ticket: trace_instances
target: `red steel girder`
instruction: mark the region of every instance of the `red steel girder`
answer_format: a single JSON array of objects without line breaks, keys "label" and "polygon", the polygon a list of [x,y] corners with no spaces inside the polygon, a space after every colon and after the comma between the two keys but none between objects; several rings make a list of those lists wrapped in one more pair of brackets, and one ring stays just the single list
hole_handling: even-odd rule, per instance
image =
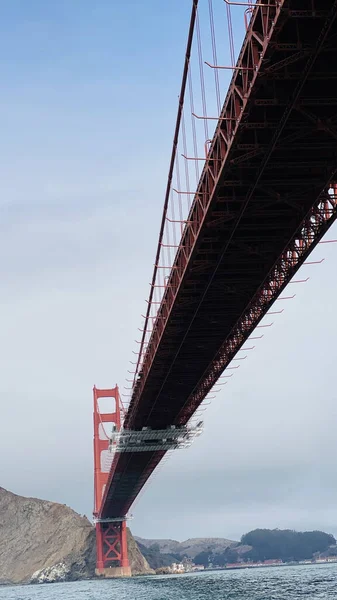
[{"label": "red steel girder", "polygon": [[288,243],[279,259],[252,300],[249,306],[221,348],[201,380],[197,385],[192,395],[187,399],[176,423],[182,424],[186,423],[195,411],[202,400],[208,393],[224,370],[264,316],[324,234],[337,217],[337,183],[331,188],[323,192],[304,220],[301,228]]},{"label": "red steel girder", "polygon": [[[298,132],[301,138],[309,120],[299,114],[298,107],[309,106],[319,119],[331,126],[337,102],[327,75],[325,87],[311,80],[311,76],[324,66],[325,57],[322,53],[328,31],[336,16],[337,2],[303,0],[303,6],[325,7],[324,15],[307,17],[308,28],[316,21],[312,46],[302,22],[303,44],[299,45],[289,38],[288,51],[285,46],[284,23],[290,18],[289,7],[298,7],[301,0],[285,0],[278,3],[270,1],[270,8],[255,7],[238,63],[243,69],[236,69],[210,149],[211,158],[206,162],[176,257],[174,265],[144,358],[143,368],[135,386],[125,425],[131,427],[136,423],[139,427],[158,421],[161,427],[186,422],[232,359],[337,216],[334,140],[315,124],[307,129],[309,142],[296,147],[290,136],[282,155],[281,140]],[[145,457],[136,453],[129,457],[117,454],[110,474],[102,509],[105,516],[125,514],[147,479],[165,454],[157,452]],[[198,311],[208,280],[204,272],[209,262],[210,269],[217,270],[218,276],[199,312],[194,329],[188,330],[190,320]],[[246,169],[229,160],[238,156],[237,151],[251,151],[262,149]],[[273,61],[281,68],[276,70],[280,79],[284,68],[284,86],[270,85],[271,75],[264,72]],[[280,67],[280,61],[295,54],[301,46],[306,50],[303,56]],[[219,217],[226,213],[236,213],[232,221],[217,223],[213,213]],[[189,335],[184,347],[178,334],[184,324]],[[296,19],[305,15],[292,15],[288,31],[297,27]],[[291,156],[297,159],[298,173],[291,166]],[[286,171],[283,177],[278,165],[283,159]],[[287,77],[290,68],[297,69],[294,76]],[[203,270],[189,274],[194,265]],[[213,226],[205,228],[213,215]],[[256,252],[250,252],[249,246],[256,246]]]},{"label": "red steel girder", "polygon": [[[261,69],[270,38],[279,25],[278,21],[282,19],[282,8],[285,1],[271,2],[267,8],[256,6],[253,13],[250,24],[237,64],[243,71],[235,71],[232,80],[209,151],[209,157],[215,160],[208,161],[203,170],[195,197],[169,279],[161,307],[158,312],[159,318],[155,321],[153,331],[145,355],[142,367],[142,375],[136,384],[125,423],[126,428],[130,426],[158,347],[163,335],[174,303],[194,249],[201,229],[217,188],[217,183],[226,166],[227,158],[251,94]],[[299,100],[301,91],[319,52],[323,45],[336,15],[336,0],[331,6],[328,18],[324,21],[321,32],[302,69],[291,99],[287,104],[282,116],[275,129],[271,140],[264,154],[250,190],[246,197],[227,243],[227,248],[238,226],[260,180],[292,110]],[[222,184],[229,186],[235,185],[242,186],[242,181],[227,181]],[[306,182],[298,180],[292,183],[300,187]],[[258,36],[254,29],[258,25]],[[279,180],[281,186],[283,181]]]}]

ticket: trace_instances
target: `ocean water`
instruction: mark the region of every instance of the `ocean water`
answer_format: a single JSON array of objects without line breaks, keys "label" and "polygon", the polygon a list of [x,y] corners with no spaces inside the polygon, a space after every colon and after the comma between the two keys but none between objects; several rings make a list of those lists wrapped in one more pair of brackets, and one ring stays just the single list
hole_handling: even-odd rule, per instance
[{"label": "ocean water", "polygon": [[86,581],[69,583],[45,584],[30,586],[0,587],[0,600],[305,600],[337,600],[337,563],[328,565],[283,567],[255,569],[250,570],[209,572],[172,576],[152,576],[122,580]]}]

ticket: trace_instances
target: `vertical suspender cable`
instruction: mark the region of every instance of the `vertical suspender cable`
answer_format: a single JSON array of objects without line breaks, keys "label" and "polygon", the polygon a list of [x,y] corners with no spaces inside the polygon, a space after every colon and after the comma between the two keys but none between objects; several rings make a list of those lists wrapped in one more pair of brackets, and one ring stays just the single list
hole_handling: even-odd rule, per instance
[{"label": "vertical suspender cable", "polygon": [[234,40],[232,23],[231,10],[231,6],[228,4],[226,4],[227,19],[228,25],[229,42],[231,59],[232,66],[235,66],[235,55]]},{"label": "vertical suspender cable", "polygon": [[[199,16],[197,12],[196,19],[197,42],[199,63],[200,81],[201,93],[203,112],[203,116],[207,117],[207,111],[206,96],[204,74],[204,70],[202,50],[202,46],[200,26]],[[207,118],[205,118],[204,121],[205,140],[209,139],[208,124]]]},{"label": "vertical suspender cable", "polygon": [[136,380],[141,360],[141,357],[149,318],[158,268],[157,267],[160,257],[161,247],[164,231],[169,201],[172,179],[176,156],[184,101],[190,58],[198,4],[198,0],[193,0],[187,44],[186,49],[184,66],[178,108],[173,144],[171,155],[164,205],[161,223],[157,250],[154,269],[152,278],[148,303],[145,318],[145,323],[143,331],[134,379],[134,385]]},{"label": "vertical suspender cable", "polygon": [[[188,159],[186,158],[188,153],[187,142],[186,132],[185,119],[184,112],[183,110],[182,119],[182,131],[183,145],[183,149],[185,157],[184,161],[185,163],[185,178],[186,190],[190,192],[190,185],[189,170]],[[190,199],[190,195],[188,195],[188,208],[190,209],[191,202]]]},{"label": "vertical suspender cable", "polygon": [[[194,101],[193,90],[193,84],[192,80],[191,67],[188,72],[189,92],[190,105],[191,119],[191,126],[193,139],[193,143],[194,155],[196,159],[198,156],[198,148],[196,130],[195,118],[193,117],[193,113],[195,113]],[[199,161],[195,160],[195,174],[196,180],[195,185],[197,186],[200,176],[199,171],[198,162]]]},{"label": "vertical suspender cable", "polygon": [[[218,66],[217,54],[216,41],[214,21],[213,5],[212,0],[208,0],[209,8],[209,12],[210,26],[212,47],[213,59],[213,64]],[[215,86],[217,105],[218,113],[220,116],[221,108],[221,102],[220,91],[219,76],[218,69],[215,68],[214,71]]]}]

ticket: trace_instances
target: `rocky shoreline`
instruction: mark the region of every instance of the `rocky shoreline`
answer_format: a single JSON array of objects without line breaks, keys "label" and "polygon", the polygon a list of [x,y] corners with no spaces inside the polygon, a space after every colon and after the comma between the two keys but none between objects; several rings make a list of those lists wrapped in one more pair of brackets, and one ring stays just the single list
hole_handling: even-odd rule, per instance
[{"label": "rocky shoreline", "polygon": [[[8,585],[28,583],[50,583],[58,581],[73,581],[83,579],[95,578],[96,551],[95,546],[95,529],[87,518],[78,514],[67,506],[34,498],[21,497],[0,487],[0,585]],[[142,575],[154,573],[140,551],[129,529],[128,538],[129,557],[132,575]]]}]

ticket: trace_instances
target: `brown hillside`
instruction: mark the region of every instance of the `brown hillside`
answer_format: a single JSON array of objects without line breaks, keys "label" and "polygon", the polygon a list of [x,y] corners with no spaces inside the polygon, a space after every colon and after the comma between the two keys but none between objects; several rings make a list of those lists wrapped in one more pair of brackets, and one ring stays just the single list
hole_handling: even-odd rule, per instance
[{"label": "brown hillside", "polygon": [[[29,581],[34,572],[50,567],[60,563],[65,563],[69,568],[69,579],[78,579],[94,576],[95,562],[95,533],[94,528],[87,518],[81,516],[67,506],[39,499],[20,497],[0,487],[0,583],[10,582],[17,583]],[[129,558],[133,574],[147,573],[151,571],[148,564],[140,552],[129,531]]]}]

